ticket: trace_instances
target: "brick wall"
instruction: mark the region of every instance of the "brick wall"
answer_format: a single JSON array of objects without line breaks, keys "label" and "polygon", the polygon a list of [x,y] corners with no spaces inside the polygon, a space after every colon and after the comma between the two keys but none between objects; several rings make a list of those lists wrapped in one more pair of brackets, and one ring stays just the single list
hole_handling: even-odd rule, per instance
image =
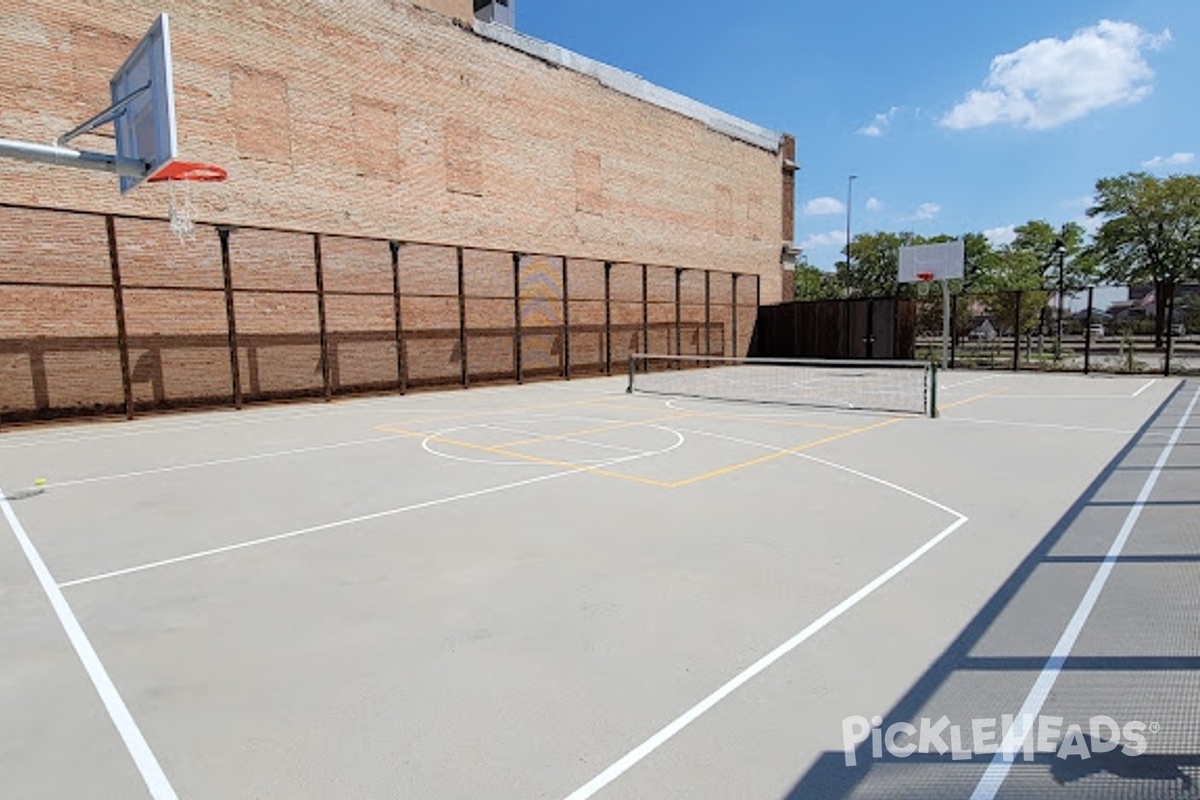
[{"label": "brick wall", "polygon": [[[190,194],[200,226],[195,242],[180,246],[161,223],[137,222],[130,215],[166,216],[168,188],[149,184],[122,198],[111,175],[0,160],[3,203],[117,214],[115,233],[125,270],[126,367],[122,367],[104,217],[4,209],[0,217],[0,414],[42,414],[122,407],[124,380],[138,408],[229,398],[232,390],[221,260],[214,224],[243,226],[229,238],[240,344],[234,357],[248,398],[391,385],[397,369],[387,239],[468,247],[466,316],[472,374],[511,374],[519,355],[528,374],[560,370],[565,347],[576,365],[598,364],[603,298],[597,294],[596,265],[612,261],[612,358],[616,364],[631,351],[743,353],[754,321],[754,298],[770,302],[781,294],[780,234],[789,239],[791,190],[781,156],[708,129],[699,122],[607,89],[591,78],[546,63],[474,34],[460,18],[466,3],[428,1],[435,11],[397,0],[242,3],[235,14],[219,0],[170,2],[179,139],[182,157],[226,166],[227,183],[195,186]],[[105,106],[108,79],[162,7],[140,0],[0,0],[0,137],[47,142]],[[407,247],[401,253],[408,374],[412,384],[453,382],[462,366],[454,249]],[[328,363],[321,362],[317,297],[288,291],[315,291],[312,237],[304,231],[325,233]],[[562,286],[561,259],[534,259],[520,270],[521,303],[513,305],[511,251],[570,256],[571,289]],[[701,327],[700,271],[710,271],[710,325]],[[88,135],[77,147],[112,152],[111,135]],[[366,289],[341,274],[343,263],[363,263],[354,276],[371,275]],[[520,353],[513,352],[514,310],[526,327]],[[684,268],[679,309],[674,302],[673,267]],[[651,268],[643,306],[640,264],[669,265]],[[675,342],[676,314],[689,332]],[[576,334],[562,341],[563,314]]]},{"label": "brick wall", "polygon": [[[709,130],[699,122],[609,90],[588,77],[549,65],[476,35],[453,18],[397,0],[347,0],[337,3],[269,1],[231,7],[214,0],[181,0],[170,4],[180,147],[186,157],[221,164],[230,172],[226,185],[201,187],[193,193],[198,218],[214,222],[251,224],[759,273],[765,298],[778,296],[780,229],[784,213],[780,156]],[[140,0],[1,0],[5,23],[0,30],[0,136],[46,142],[104,106],[108,77],[163,6]],[[166,189],[149,185],[122,199],[108,176],[5,160],[0,165],[7,200],[57,207],[162,215],[167,207]],[[111,141],[95,136],[79,140],[79,146],[111,150]]]}]

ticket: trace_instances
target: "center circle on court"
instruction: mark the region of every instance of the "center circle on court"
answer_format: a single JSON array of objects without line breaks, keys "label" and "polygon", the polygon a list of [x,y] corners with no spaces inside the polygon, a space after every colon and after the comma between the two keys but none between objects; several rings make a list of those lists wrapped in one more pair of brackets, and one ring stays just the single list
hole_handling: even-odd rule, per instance
[{"label": "center circle on court", "polygon": [[[685,436],[666,426],[651,424],[643,425],[617,420],[587,424],[574,423],[575,427],[587,429],[576,434],[560,427],[556,430],[545,426],[545,418],[493,425],[481,423],[451,427],[433,433],[422,440],[421,447],[430,454],[453,461],[478,464],[508,466],[595,466],[610,465],[662,455],[683,445]],[[520,431],[505,429],[509,425]]]}]

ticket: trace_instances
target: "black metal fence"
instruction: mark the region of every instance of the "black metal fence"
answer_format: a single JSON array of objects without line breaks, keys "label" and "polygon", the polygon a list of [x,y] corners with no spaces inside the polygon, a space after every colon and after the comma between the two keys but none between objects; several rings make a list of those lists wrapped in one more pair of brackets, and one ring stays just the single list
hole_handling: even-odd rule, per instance
[{"label": "black metal fence", "polygon": [[[951,343],[948,366],[960,368],[1144,374],[1200,374],[1200,287],[1181,287],[1166,305],[1162,324],[1155,324],[1160,312],[1151,287],[1132,286],[1128,287],[1097,287],[1063,295],[1060,314],[1058,298],[1049,290],[959,294],[951,298]],[[935,291],[917,301],[917,357],[940,360],[943,298]]]},{"label": "black metal fence", "polygon": [[0,204],[0,421],[102,413],[133,413],[175,407],[226,405],[300,397],[330,397],[341,394],[604,374],[623,370],[630,353],[744,355],[749,347],[760,293],[757,275],[264,228],[197,225],[194,236],[179,242],[165,220]]},{"label": "black metal fence", "polygon": [[916,307],[912,300],[893,298],[864,298],[835,300],[799,301],[760,308],[750,355],[778,358],[878,359],[913,359],[915,351]]}]

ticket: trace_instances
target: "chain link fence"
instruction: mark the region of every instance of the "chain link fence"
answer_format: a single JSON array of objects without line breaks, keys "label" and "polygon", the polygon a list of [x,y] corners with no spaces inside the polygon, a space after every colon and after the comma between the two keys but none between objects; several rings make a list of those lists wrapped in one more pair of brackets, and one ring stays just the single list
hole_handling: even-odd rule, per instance
[{"label": "chain link fence", "polygon": [[[951,368],[1061,371],[1066,372],[1132,374],[1200,374],[1200,286],[1178,286],[1161,324],[1155,322],[1160,312],[1151,286],[1099,287],[1064,293],[1061,300],[1052,289],[1040,290],[965,293],[951,296],[951,341],[948,355]],[[941,361],[943,298],[935,290],[917,301],[917,357]]]}]

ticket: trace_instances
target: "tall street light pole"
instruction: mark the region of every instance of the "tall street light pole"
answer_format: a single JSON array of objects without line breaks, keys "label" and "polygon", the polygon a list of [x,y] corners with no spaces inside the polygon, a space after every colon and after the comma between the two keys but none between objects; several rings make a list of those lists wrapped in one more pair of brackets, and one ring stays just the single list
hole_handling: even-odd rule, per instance
[{"label": "tall street light pole", "polygon": [[1058,258],[1057,312],[1056,336],[1055,345],[1055,360],[1061,359],[1064,310],[1064,266],[1067,249],[1063,237],[1058,237],[1055,242],[1054,251]]},{"label": "tall street light pole", "polygon": [[859,176],[851,174],[848,179],[846,214],[846,263],[848,272],[851,265],[850,245],[851,243],[851,225],[852,193],[853,181]]}]

